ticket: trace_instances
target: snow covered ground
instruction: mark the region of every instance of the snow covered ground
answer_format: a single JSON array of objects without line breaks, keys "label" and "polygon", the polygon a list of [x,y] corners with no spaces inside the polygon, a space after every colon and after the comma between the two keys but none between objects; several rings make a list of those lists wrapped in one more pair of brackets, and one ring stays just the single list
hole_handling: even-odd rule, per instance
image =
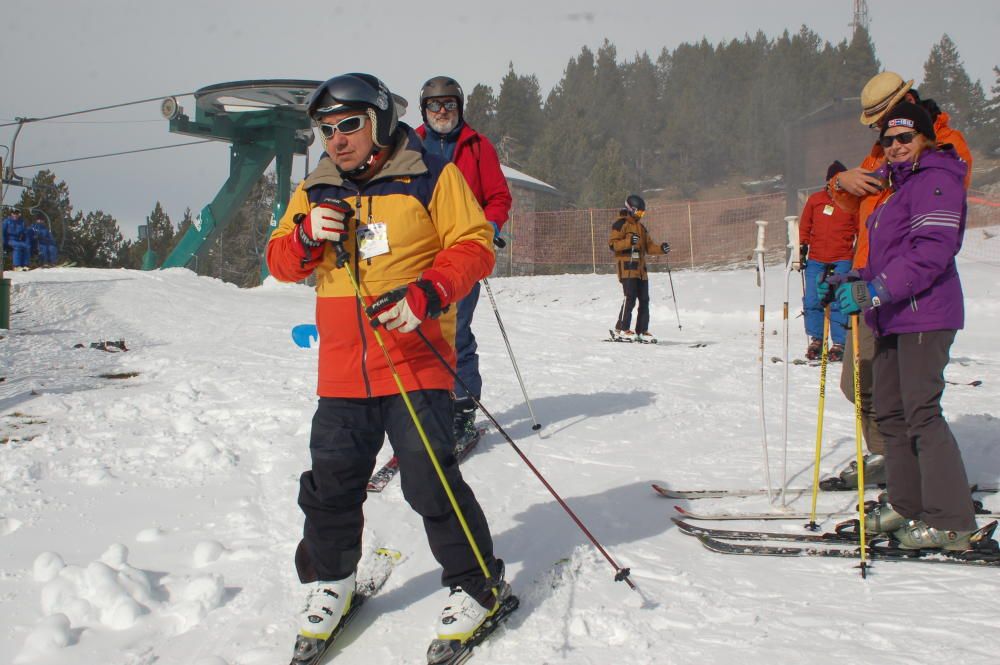
[{"label": "snow covered ground", "polygon": [[[288,662],[301,595],[291,562],[302,524],[296,500],[298,474],[308,465],[307,438],[314,403],[315,351],[292,345],[289,328],[312,319],[313,293],[304,286],[274,284],[247,291],[179,269],[151,273],[64,268],[13,274],[13,327],[0,343],[0,605],[0,662],[48,665],[256,665]],[[483,402],[618,562],[629,567],[642,596],[625,586],[496,431],[491,431],[462,468],[490,518],[497,549],[522,604],[505,629],[479,651],[474,662],[502,664],[697,663],[994,663],[1000,658],[993,635],[1000,626],[1000,574],[997,570],[880,562],[865,582],[850,561],[729,557],[708,552],[670,523],[673,502],[652,493],[651,481],[679,489],[764,485],[757,399],[758,294],[752,270],[674,273],[683,330],[678,332],[665,274],[652,276],[654,347],[603,343],[621,299],[615,277],[587,275],[493,279],[492,286],[542,431],[536,436],[486,296],[475,322],[486,381]],[[399,549],[404,555],[385,588],[361,613],[335,650],[335,663],[422,663],[435,616],[446,597],[417,519],[403,500],[397,482],[367,502],[367,543]],[[967,330],[958,336],[947,378],[982,386],[950,386],[943,399],[974,483],[1000,482],[999,267],[965,261],[961,268],[967,296]],[[793,365],[788,475],[798,487],[812,482],[818,368]],[[854,455],[853,407],[839,395],[837,365],[828,390],[822,473],[838,472]],[[772,479],[781,480],[781,365],[765,362]],[[770,269],[765,358],[781,354],[782,272]],[[698,501],[699,509],[766,508],[767,498]],[[125,339],[128,352],[111,353],[89,348],[90,342]],[[792,351],[799,355],[806,345],[800,318],[792,320]],[[849,509],[851,497],[825,495],[820,510]],[[800,531],[801,520],[768,527]],[[987,505],[1000,512],[1000,496],[987,496]],[[808,510],[808,497],[790,503],[795,510]]]}]

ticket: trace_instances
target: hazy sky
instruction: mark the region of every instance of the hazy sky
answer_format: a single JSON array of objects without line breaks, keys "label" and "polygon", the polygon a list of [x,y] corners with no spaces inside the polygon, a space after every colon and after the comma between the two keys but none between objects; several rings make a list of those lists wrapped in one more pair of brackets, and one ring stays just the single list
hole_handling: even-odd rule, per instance
[{"label": "hazy sky", "polygon": [[[770,38],[804,24],[834,44],[851,35],[852,0],[599,0],[552,0],[437,3],[356,0],[352,2],[171,0],[162,3],[143,0],[3,0],[0,42],[0,124],[18,117],[41,117],[124,102],[193,91],[208,85],[245,79],[294,78],[321,80],[350,71],[366,71],[381,77],[392,90],[413,102],[422,80],[437,74],[452,74],[469,92],[477,81],[497,88],[511,61],[519,74],[536,74],[545,95],[560,79],[568,59],[577,55],[584,45],[596,50],[606,38],[616,45],[620,61],[645,51],[654,57],[663,49],[706,38],[715,43],[763,30]],[[210,144],[49,166],[69,187],[77,211],[103,210],[115,216],[128,236],[160,200],[176,223],[188,206],[196,213],[213,198],[228,175],[228,145]],[[882,66],[920,81],[929,50],[947,32],[956,43],[970,77],[980,80],[988,93],[995,80],[991,67],[1000,65],[1000,3],[995,0],[908,0],[904,2],[869,0],[871,31]],[[190,137],[170,134],[156,102],[25,126],[16,144],[15,164],[31,164],[189,141]],[[0,144],[10,145],[14,128],[0,128]],[[416,125],[420,118],[413,105],[404,120]],[[193,118],[193,97],[179,99]],[[10,188],[3,203],[15,200],[22,190]],[[295,178],[302,177],[303,159],[295,164]],[[26,168],[18,173],[29,177],[39,168]]]}]

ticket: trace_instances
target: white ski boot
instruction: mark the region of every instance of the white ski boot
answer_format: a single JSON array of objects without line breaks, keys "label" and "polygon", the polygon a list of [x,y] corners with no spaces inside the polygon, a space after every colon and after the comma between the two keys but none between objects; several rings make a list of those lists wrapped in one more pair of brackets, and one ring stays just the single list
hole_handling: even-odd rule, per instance
[{"label": "white ski boot", "polygon": [[500,581],[492,608],[487,609],[460,587],[452,587],[447,603],[439,615],[437,626],[437,639],[447,641],[455,640],[461,642],[465,642],[492,616],[500,609],[502,601],[511,594],[510,586],[504,581]]},{"label": "white ski boot", "polygon": [[355,588],[355,579],[356,575],[352,573],[348,578],[336,581],[319,581],[308,584],[308,593],[305,607],[300,614],[299,627],[299,636],[323,642],[328,639],[344,615],[349,611]]},{"label": "white ski boot", "polygon": [[636,335],[634,331],[628,330],[617,330],[617,329],[613,331],[613,335],[615,340],[621,342],[634,342],[636,339]]},{"label": "white ski boot", "polygon": [[636,341],[640,343],[653,344],[657,343],[657,339],[653,335],[648,332],[636,333]]}]

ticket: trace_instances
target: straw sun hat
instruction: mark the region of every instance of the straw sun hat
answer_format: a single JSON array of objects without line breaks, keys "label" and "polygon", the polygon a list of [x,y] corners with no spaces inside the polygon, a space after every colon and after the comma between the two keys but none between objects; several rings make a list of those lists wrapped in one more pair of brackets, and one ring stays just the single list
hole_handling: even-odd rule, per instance
[{"label": "straw sun hat", "polygon": [[913,83],[913,80],[905,81],[896,72],[886,71],[878,74],[870,79],[861,92],[861,103],[863,110],[860,117],[860,121],[864,126],[869,126],[878,122],[886,112],[898,103],[906,95]]}]

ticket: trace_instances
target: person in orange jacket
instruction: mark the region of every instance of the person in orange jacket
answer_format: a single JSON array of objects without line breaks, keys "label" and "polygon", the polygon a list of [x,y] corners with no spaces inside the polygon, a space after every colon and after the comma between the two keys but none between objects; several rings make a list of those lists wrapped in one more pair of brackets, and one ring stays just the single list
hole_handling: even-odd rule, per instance
[{"label": "person in orange jacket", "polygon": [[[615,253],[618,277],[623,289],[624,297],[615,327],[611,332],[613,340],[627,342],[656,343],[656,338],[648,331],[649,317],[649,288],[646,255],[667,255],[670,250],[669,242],[655,243],[641,220],[646,210],[646,204],[640,196],[633,194],[626,198],[625,206],[613,224],[609,238],[609,248]],[[632,312],[638,302],[635,330],[631,330]]]},{"label": "person in orange jacket", "polygon": [[[398,460],[404,498],[421,517],[430,549],[442,569],[441,583],[452,590],[437,621],[438,640],[466,641],[510,596],[510,587],[503,579],[503,562],[494,556],[492,536],[483,510],[460,472],[454,453],[451,392],[455,359],[455,304],[494,267],[493,230],[457,166],[426,153],[416,132],[398,120],[397,101],[382,81],[370,74],[346,74],[329,79],[314,91],[306,110],[324,138],[324,155],[291,196],[286,212],[269,240],[266,257],[271,274],[280,281],[296,282],[315,274],[319,357],[318,404],[310,436],[311,468],[300,477],[298,501],[306,520],[294,562],[308,597],[299,618],[298,657],[316,655],[350,607],[362,545],[367,483],[386,435]],[[383,353],[373,328],[382,327]]]},{"label": "person in orange jacket", "polygon": [[[881,129],[887,114],[901,101],[922,104],[932,115],[937,146],[951,145],[968,167],[964,185],[967,190],[971,182],[972,156],[963,134],[950,127],[948,114],[941,111],[933,100],[921,100],[917,90],[912,88],[913,80],[905,81],[897,72],[885,71],[873,76],[862,89],[860,123],[874,129]],[[877,140],[871,150],[858,167],[834,175],[828,179],[828,188],[835,203],[846,211],[857,213],[859,227],[852,269],[861,269],[867,265],[869,251],[867,221],[873,210],[890,195],[884,182],[872,173],[887,164],[884,150]],[[885,440],[876,425],[872,397],[872,361],[875,351],[875,338],[870,328],[862,321],[858,330],[859,361],[858,366],[861,402],[862,431],[870,455],[866,456],[865,467],[866,484],[881,484],[885,482],[884,467]],[[853,338],[848,334],[845,354],[849,361],[844,363],[840,383],[843,394],[853,403],[854,399]],[[857,471],[854,462],[837,480],[840,487],[857,487]]]},{"label": "person in orange jacket", "polygon": [[[846,318],[841,312],[837,302],[821,303],[817,293],[818,280],[830,270],[836,273],[845,273],[850,270],[857,230],[856,214],[848,212],[835,205],[827,187],[810,195],[801,213],[799,230],[800,258],[805,267],[804,319],[806,332],[810,339],[806,352],[806,358],[812,360],[819,358],[822,352],[825,313],[825,306],[830,306],[830,336],[832,343],[828,353],[829,360],[835,362],[843,360]],[[827,181],[835,175],[847,169],[840,161],[834,161],[827,170]]]}]

